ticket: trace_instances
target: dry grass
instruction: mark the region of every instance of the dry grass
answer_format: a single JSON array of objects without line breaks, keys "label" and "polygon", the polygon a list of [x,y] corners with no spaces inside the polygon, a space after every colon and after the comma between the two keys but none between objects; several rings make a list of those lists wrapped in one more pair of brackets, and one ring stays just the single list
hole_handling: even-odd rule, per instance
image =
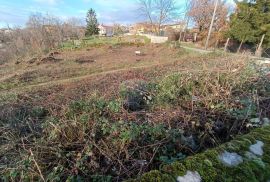
[{"label": "dry grass", "polygon": [[[38,59],[33,63],[23,62],[15,66],[11,64],[1,69],[0,74],[1,75],[0,86],[0,90],[7,90],[28,85],[32,85],[49,82],[50,81],[57,81],[65,79],[70,79],[82,76],[119,70],[124,69],[128,69],[132,67],[147,67],[149,66],[165,64],[179,60],[179,58],[187,56],[187,53],[183,50],[173,50],[165,46],[154,47],[150,45],[138,46],[124,46],[119,45],[115,46],[108,46],[96,48],[87,48],[83,50],[73,51],[64,51],[54,57],[58,60],[62,60],[63,61],[51,62],[43,62]],[[81,64],[75,61],[79,59],[90,60],[89,63]],[[143,56],[135,56],[135,50],[140,50],[145,53]]]},{"label": "dry grass", "polygon": [[[270,92],[267,88],[269,83],[245,57],[236,57],[216,54],[208,55],[191,55],[180,49],[170,49],[164,45],[158,47],[146,46],[103,47],[87,50],[80,50],[73,52],[62,52],[56,57],[64,61],[53,63],[35,64],[28,68],[27,63],[22,63],[26,70],[19,73],[16,78],[12,77],[2,82],[6,84],[19,79],[26,84],[12,86],[4,89],[0,94],[2,98],[0,106],[0,142],[1,146],[0,161],[0,174],[11,181],[22,180],[45,180],[52,181],[75,180],[119,181],[140,175],[152,169],[157,169],[160,164],[169,163],[187,156],[218,145],[233,138],[236,134],[248,132],[246,125],[251,117],[268,117],[268,113]],[[132,96],[141,101],[142,110],[131,111],[124,106]],[[90,59],[95,59],[96,63],[77,64],[75,60],[83,57]],[[146,53],[136,62],[137,57],[133,52],[138,49],[142,50]],[[10,70],[8,74],[15,74]]]}]

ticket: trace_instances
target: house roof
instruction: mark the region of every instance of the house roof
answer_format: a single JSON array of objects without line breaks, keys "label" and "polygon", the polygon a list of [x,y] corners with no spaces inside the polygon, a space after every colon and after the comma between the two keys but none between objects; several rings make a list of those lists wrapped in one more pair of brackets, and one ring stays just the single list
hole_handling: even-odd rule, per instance
[{"label": "house roof", "polygon": [[103,27],[106,28],[113,28],[113,26],[111,26],[100,24],[102,25],[98,25]]}]

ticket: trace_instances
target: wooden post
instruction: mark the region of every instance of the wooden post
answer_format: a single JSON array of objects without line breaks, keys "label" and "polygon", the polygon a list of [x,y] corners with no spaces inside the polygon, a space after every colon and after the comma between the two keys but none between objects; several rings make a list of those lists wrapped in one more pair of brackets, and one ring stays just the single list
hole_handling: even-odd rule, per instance
[{"label": "wooden post", "polygon": [[256,51],[255,55],[259,57],[261,57],[262,52],[261,47],[265,37],[265,35],[264,33],[261,39],[260,43]]},{"label": "wooden post", "polygon": [[243,42],[243,40],[242,40],[238,49],[237,52],[238,54],[240,52]]},{"label": "wooden post", "polygon": [[224,50],[224,52],[227,52],[227,48],[230,40],[230,38],[228,38],[225,45]]},{"label": "wooden post", "polygon": [[205,51],[208,47],[208,45],[212,30],[212,29],[216,15],[216,13],[218,5],[219,0],[216,0],[215,5],[215,6],[212,18],[209,30],[206,42],[205,47]]},{"label": "wooden post", "polygon": [[179,35],[179,44],[181,44],[182,34],[183,33],[182,28]]},{"label": "wooden post", "polygon": [[193,38],[194,42],[197,42],[197,39],[198,33],[194,33],[194,40]]},{"label": "wooden post", "polygon": [[218,46],[219,42],[219,39],[218,39],[215,44],[214,50],[216,50]]}]

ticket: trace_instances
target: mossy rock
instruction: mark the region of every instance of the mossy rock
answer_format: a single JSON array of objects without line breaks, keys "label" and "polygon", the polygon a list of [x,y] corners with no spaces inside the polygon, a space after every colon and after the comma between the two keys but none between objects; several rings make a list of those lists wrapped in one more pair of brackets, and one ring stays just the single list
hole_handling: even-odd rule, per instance
[{"label": "mossy rock", "polygon": [[152,170],[154,171],[151,171],[143,175],[140,179],[134,180],[131,181],[134,182],[160,182],[171,181],[175,181],[175,178],[172,176],[168,174],[164,173],[161,172],[157,170]]},{"label": "mossy rock", "polygon": [[[195,155],[189,157],[182,162],[176,162],[172,164],[168,165],[162,166],[160,170],[150,171],[134,181],[143,182],[157,182],[162,181],[171,182],[169,181],[175,182],[178,176],[182,176],[186,174],[187,171],[196,171],[201,175],[202,181],[207,182],[213,182],[217,181],[222,182],[237,182],[241,181],[250,182],[265,182],[270,180],[270,126],[259,128],[254,130],[247,135],[239,136],[230,142],[224,144],[214,149],[210,149],[200,154]],[[233,167],[227,167],[219,161],[218,156],[221,153],[226,150],[230,152],[235,152],[242,156],[245,161],[237,166]],[[244,156],[245,152],[249,150],[249,146],[255,143],[257,139],[264,143],[263,149],[264,153],[262,157],[258,157],[254,159],[249,159]]]}]

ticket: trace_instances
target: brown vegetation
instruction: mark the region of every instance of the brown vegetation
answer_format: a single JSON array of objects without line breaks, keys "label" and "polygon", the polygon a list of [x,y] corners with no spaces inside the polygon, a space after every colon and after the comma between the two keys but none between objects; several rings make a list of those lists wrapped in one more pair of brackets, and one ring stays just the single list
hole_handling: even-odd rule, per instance
[{"label": "brown vegetation", "polygon": [[[229,140],[237,133],[247,131],[248,118],[227,114],[230,109],[239,109],[233,113],[246,107],[244,103],[239,102],[236,98],[260,98],[261,117],[265,116],[268,102],[261,97],[267,94],[262,92],[262,87],[256,95],[248,90],[255,84],[264,85],[269,84],[251,71],[247,70],[247,60],[243,57],[225,56],[221,59],[216,55],[191,55],[178,48],[170,49],[167,45],[151,46],[101,46],[97,48],[86,48],[81,50],[62,52],[53,55],[62,62],[41,64],[33,63],[26,72],[20,72],[15,76],[3,82],[10,83],[15,79],[33,86],[23,87],[14,85],[8,89],[4,89],[1,93],[2,101],[0,117],[3,121],[1,135],[5,139],[1,141],[1,155],[0,162],[8,165],[23,176],[12,177],[12,170],[1,170],[1,174],[7,176],[11,179],[25,179],[29,177],[34,180],[39,179],[51,180],[53,176],[64,180],[79,176],[86,180],[109,178],[114,181],[121,180],[140,175],[151,169],[156,169],[161,164],[176,160],[180,160],[183,156],[192,154]],[[94,64],[78,64],[74,61],[81,58],[90,58],[98,61]],[[12,100],[2,100],[10,96],[4,90],[21,91]],[[144,51],[145,55],[140,57],[145,65],[137,63],[138,56],[133,53],[138,50]],[[29,171],[24,169],[24,163],[14,166],[17,160],[19,162],[29,160]],[[100,65],[104,68],[97,74],[90,74],[89,70],[96,70]],[[42,79],[42,84],[37,84],[36,79],[50,76],[48,80]],[[84,69],[83,76],[77,77],[78,71]],[[68,79],[62,79],[65,72]],[[261,83],[253,79],[255,75]],[[12,120],[13,125],[5,125]],[[50,72],[43,72],[50,67]],[[16,141],[13,146],[11,140]]]},{"label": "brown vegetation", "polygon": [[[81,24],[79,20],[72,18],[65,22],[63,22],[59,19],[53,16],[48,15],[44,16],[39,14],[35,14],[30,16],[25,28],[19,28],[11,29],[6,33],[0,32],[0,38],[1,42],[6,45],[5,51],[0,51],[0,63],[5,63],[12,59],[15,59],[27,57],[31,57],[34,55],[42,55],[52,49],[57,48],[65,41],[71,39],[81,39],[84,35],[84,29],[80,26]],[[30,63],[34,61],[33,59]]]}]

